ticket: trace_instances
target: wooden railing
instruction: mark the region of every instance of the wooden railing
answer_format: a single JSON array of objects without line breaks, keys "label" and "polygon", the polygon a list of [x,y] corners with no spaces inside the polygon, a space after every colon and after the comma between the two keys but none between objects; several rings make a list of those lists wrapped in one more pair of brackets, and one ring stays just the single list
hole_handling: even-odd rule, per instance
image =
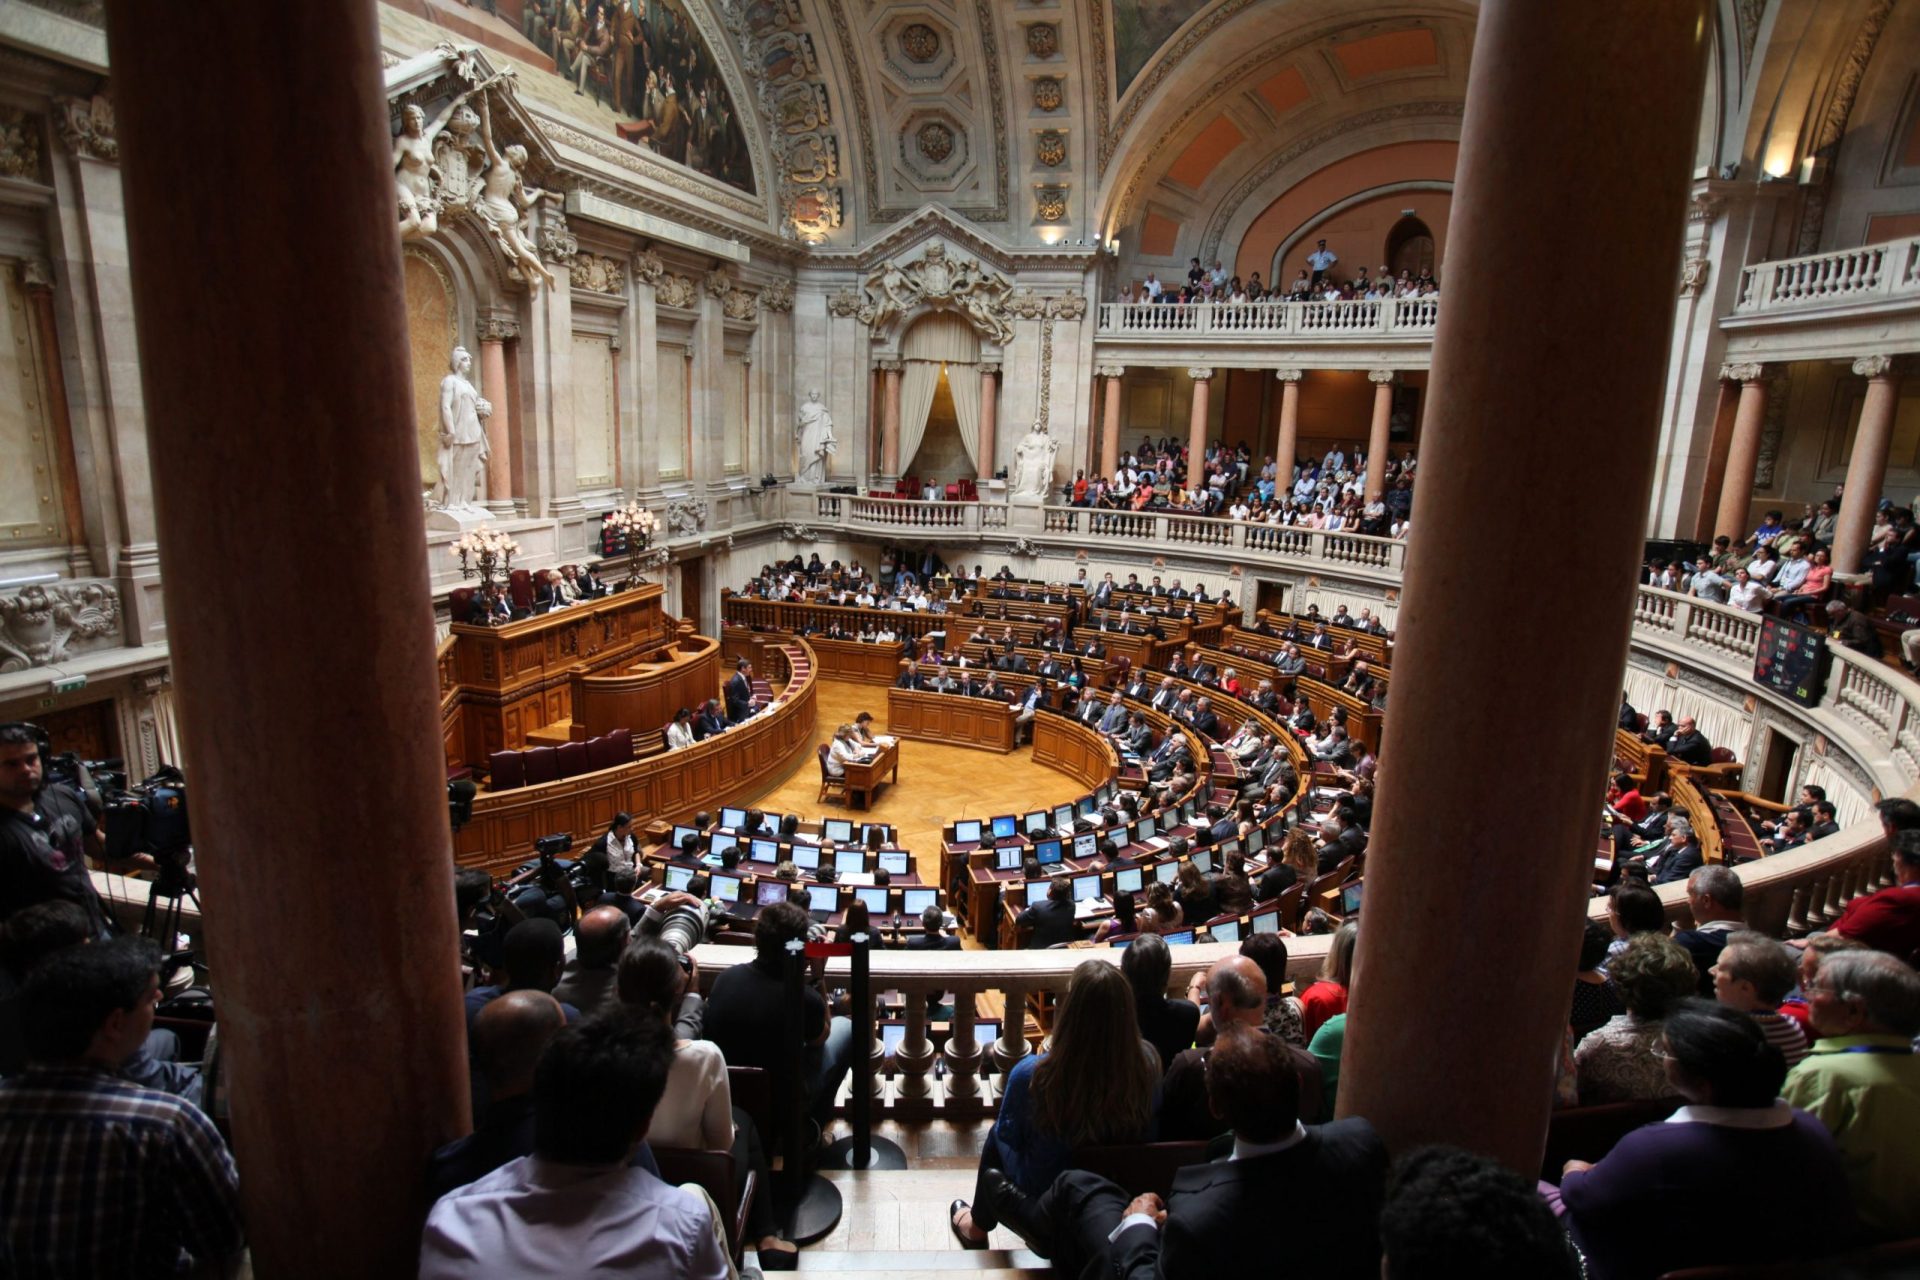
[{"label": "wooden railing", "polygon": [[1910,305],[1920,302],[1920,236],[1758,264],[1744,269],[1733,314],[1741,316],[1897,300]]},{"label": "wooden railing", "polygon": [[1430,340],[1437,324],[1439,295],[1373,300],[1174,303],[1102,303],[1099,308],[1097,338],[1136,341],[1185,341],[1198,337],[1227,340],[1268,340],[1276,338],[1304,341],[1400,336]]}]

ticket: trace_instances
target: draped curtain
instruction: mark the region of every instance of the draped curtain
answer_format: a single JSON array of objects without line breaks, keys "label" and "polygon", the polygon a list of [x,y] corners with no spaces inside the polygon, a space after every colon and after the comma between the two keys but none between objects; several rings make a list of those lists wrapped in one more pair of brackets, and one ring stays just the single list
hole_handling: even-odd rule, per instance
[{"label": "draped curtain", "polygon": [[[948,371],[961,434],[970,458],[976,456],[979,403],[977,377],[978,339],[970,324],[959,315],[937,311],[920,319],[903,337],[901,354],[905,364],[902,380],[899,455],[903,467],[912,464],[924,436],[942,365],[965,367]],[[960,389],[960,383],[974,380],[965,394]]]},{"label": "draped curtain", "polygon": [[156,750],[161,764],[181,765],[180,742],[172,692],[172,688],[163,688],[153,695],[151,702]]},{"label": "draped curtain", "polygon": [[979,427],[981,403],[981,378],[975,366],[962,364],[948,367],[948,380],[956,415],[959,433],[969,459],[977,472],[981,464],[979,453]]}]

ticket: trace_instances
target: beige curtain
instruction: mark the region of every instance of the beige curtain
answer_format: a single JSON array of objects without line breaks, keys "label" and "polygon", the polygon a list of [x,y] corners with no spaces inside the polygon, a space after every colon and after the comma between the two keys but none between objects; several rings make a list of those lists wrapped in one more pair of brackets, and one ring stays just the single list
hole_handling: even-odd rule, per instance
[{"label": "beige curtain", "polygon": [[941,369],[940,363],[920,360],[906,360],[902,377],[899,457],[902,468],[910,468],[924,435]]},{"label": "beige curtain", "polygon": [[162,764],[183,765],[180,750],[180,740],[171,687],[163,688],[152,696],[152,711],[157,753]]},{"label": "beige curtain", "polygon": [[906,363],[902,379],[901,433],[899,457],[903,466],[910,466],[923,439],[942,365],[946,365],[962,438],[970,458],[976,455],[978,440],[979,389],[976,365],[979,350],[978,337],[967,320],[950,312],[934,312],[917,321],[903,337],[901,353]]},{"label": "beige curtain", "polygon": [[977,471],[980,465],[979,450],[979,425],[981,402],[981,377],[975,365],[951,365],[948,369],[948,380],[956,415],[959,433],[968,457]]}]

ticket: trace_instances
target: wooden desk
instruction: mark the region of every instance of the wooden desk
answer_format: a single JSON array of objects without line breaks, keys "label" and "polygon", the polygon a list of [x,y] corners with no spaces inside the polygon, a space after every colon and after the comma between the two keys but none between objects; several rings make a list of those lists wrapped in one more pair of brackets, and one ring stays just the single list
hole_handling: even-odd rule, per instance
[{"label": "wooden desk", "polygon": [[888,692],[889,732],[899,736],[1008,753],[1014,748],[1016,710],[1006,702],[954,694],[928,693],[894,687]]},{"label": "wooden desk", "polygon": [[836,679],[876,685],[889,685],[898,676],[903,654],[900,642],[863,642],[814,636],[809,638],[823,675]]},{"label": "wooden desk", "polygon": [[860,809],[868,809],[884,783],[897,783],[900,746],[896,743],[880,746],[873,757],[867,762],[848,761],[845,766],[845,781],[849,803]]},{"label": "wooden desk", "polygon": [[674,639],[678,627],[661,609],[662,587],[649,585],[498,627],[453,624],[450,644],[441,664],[443,726],[450,764],[483,765],[494,751],[524,748],[529,732],[573,717],[573,674],[608,672]]}]

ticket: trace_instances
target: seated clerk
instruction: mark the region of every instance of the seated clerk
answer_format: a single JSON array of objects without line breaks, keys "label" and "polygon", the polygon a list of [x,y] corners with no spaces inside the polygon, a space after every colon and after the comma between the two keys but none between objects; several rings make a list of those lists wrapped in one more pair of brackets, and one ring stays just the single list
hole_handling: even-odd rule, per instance
[{"label": "seated clerk", "polygon": [[727,721],[718,698],[711,698],[702,704],[693,721],[693,731],[696,742],[726,731]]},{"label": "seated clerk", "polygon": [[1016,927],[1030,930],[1025,949],[1043,949],[1078,939],[1085,932],[1081,922],[1076,918],[1070,883],[1063,875],[1049,878],[1045,897],[1036,903],[1032,901],[1033,884],[1029,884],[1029,904],[1015,919]]},{"label": "seated clerk", "polygon": [[1288,1237],[1288,1274],[1365,1278],[1380,1275],[1378,1220],[1388,1162],[1384,1144],[1366,1120],[1355,1117],[1309,1128],[1301,1123],[1298,1078],[1280,1040],[1245,1030],[1223,1035],[1209,1053],[1206,1075],[1208,1106],[1227,1121],[1234,1137],[1231,1157],[1178,1170],[1168,1202],[1151,1192],[1133,1198],[1100,1176],[1075,1169],[1062,1174],[1033,1206],[1000,1213],[1009,1227],[1035,1231],[1057,1268],[1073,1275],[1090,1262],[1113,1277],[1267,1275],[1274,1264],[1273,1206],[1286,1205],[1289,1217],[1314,1227]]}]

